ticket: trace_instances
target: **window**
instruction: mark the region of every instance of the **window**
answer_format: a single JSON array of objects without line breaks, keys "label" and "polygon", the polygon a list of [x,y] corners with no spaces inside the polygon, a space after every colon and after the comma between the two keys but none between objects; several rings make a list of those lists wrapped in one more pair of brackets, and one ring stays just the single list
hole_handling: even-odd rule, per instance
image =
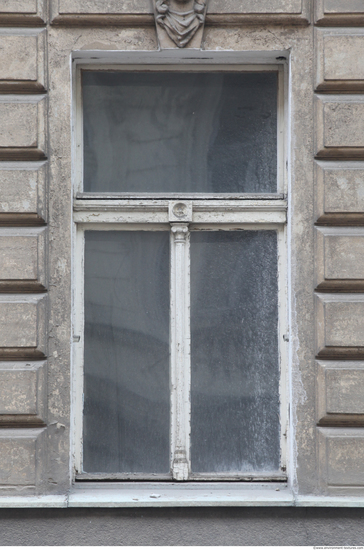
[{"label": "window", "polygon": [[286,267],[286,229],[283,66],[205,67],[187,64],[181,67],[86,67],[78,69],[78,148],[77,183],[74,200],[75,244],[74,390],[75,396],[75,471],[77,480],[285,480],[286,404],[285,399]]}]

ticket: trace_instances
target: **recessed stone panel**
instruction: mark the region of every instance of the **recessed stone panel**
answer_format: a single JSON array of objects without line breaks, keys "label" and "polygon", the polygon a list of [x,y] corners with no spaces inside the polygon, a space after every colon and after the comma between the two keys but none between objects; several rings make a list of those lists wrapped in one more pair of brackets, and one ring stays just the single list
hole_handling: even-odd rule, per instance
[{"label": "recessed stone panel", "polygon": [[318,446],[320,470],[320,481],[323,486],[329,488],[336,488],[345,487],[348,494],[351,488],[364,488],[364,429],[356,428],[318,428]]},{"label": "recessed stone panel", "polygon": [[46,231],[44,227],[40,228],[27,228],[9,229],[0,227],[0,289],[7,290],[11,288],[22,290],[28,290],[27,284],[30,290],[40,290],[45,288],[45,235]]},{"label": "recessed stone panel", "polygon": [[343,423],[354,424],[364,422],[364,362],[338,361],[317,361],[317,422],[337,424]]},{"label": "recessed stone panel", "polygon": [[16,357],[44,357],[45,353],[45,326],[46,304],[46,295],[42,294],[38,295],[28,295],[4,294],[0,296],[0,357],[10,359]]},{"label": "recessed stone panel", "polygon": [[333,358],[337,357],[354,358],[364,357],[364,294],[318,294],[316,298],[317,330],[317,353],[319,357]]},{"label": "recessed stone panel", "polygon": [[45,411],[45,362],[36,362],[28,363],[15,361],[17,362],[0,362],[0,422],[13,421],[27,421],[29,422],[44,421]]},{"label": "recessed stone panel", "polygon": [[364,96],[358,94],[354,95],[336,96],[338,95],[316,96],[316,142],[317,158],[346,158],[347,160],[364,158],[364,126],[362,122],[364,115]]},{"label": "recessed stone panel", "polygon": [[40,447],[42,442],[44,429],[0,429],[0,454],[1,458],[0,465],[0,485],[21,486],[36,485],[39,471],[41,467],[41,458]]}]

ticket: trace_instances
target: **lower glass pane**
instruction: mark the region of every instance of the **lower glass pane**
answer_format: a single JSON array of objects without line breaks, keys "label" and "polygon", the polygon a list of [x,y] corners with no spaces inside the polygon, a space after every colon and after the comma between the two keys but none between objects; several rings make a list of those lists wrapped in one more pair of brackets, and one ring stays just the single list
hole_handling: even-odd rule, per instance
[{"label": "lower glass pane", "polygon": [[191,332],[192,378],[191,402],[192,412],[191,443],[192,471],[196,473],[221,472],[270,472],[279,470],[280,453],[278,326],[277,235],[275,231],[228,231],[222,232],[191,232]]},{"label": "lower glass pane", "polygon": [[120,231],[85,231],[85,324],[83,468],[85,472],[169,473],[169,246],[169,232]]}]

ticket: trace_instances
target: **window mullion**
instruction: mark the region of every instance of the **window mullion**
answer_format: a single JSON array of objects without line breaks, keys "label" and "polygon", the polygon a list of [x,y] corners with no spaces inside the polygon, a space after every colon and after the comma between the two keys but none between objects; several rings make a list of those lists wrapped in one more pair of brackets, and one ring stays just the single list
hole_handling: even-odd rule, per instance
[{"label": "window mullion", "polygon": [[171,469],[174,480],[184,480],[188,479],[190,468],[190,418],[191,414],[190,395],[191,374],[190,361],[190,321],[189,317],[190,305],[190,268],[189,231],[187,223],[173,223],[171,233],[171,375]]}]

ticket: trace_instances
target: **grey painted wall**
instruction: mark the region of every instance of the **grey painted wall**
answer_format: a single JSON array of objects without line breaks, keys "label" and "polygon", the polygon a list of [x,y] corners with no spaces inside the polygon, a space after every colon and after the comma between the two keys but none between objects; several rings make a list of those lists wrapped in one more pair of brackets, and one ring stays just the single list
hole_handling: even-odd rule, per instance
[{"label": "grey painted wall", "polygon": [[153,509],[128,510],[124,509],[72,509],[62,510],[38,509],[4,510],[0,511],[0,545],[184,545],[280,545],[284,546],[299,545],[364,545],[364,509],[332,508],[274,508],[256,509],[240,508],[190,509],[176,508],[171,510]]}]

